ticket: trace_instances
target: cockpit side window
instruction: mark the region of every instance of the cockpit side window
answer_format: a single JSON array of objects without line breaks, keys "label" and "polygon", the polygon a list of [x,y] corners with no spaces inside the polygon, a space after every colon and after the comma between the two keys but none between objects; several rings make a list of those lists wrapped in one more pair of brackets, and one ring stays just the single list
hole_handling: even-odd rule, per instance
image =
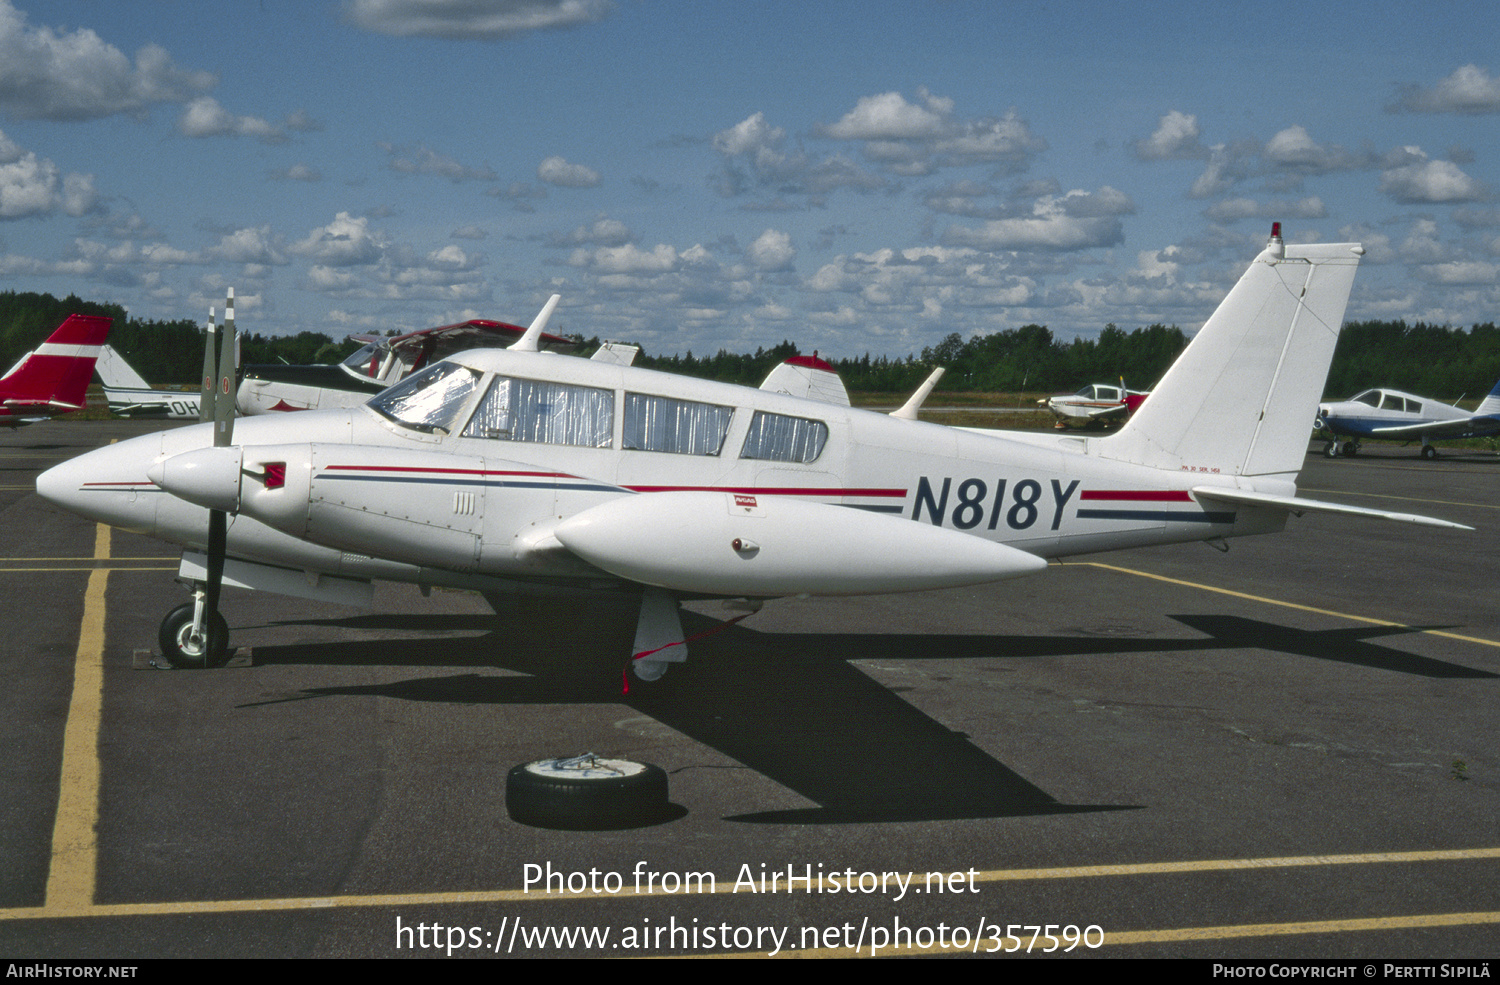
[{"label": "cockpit side window", "polygon": [[1387,394],[1382,400],[1380,408],[1399,411],[1405,411],[1405,402],[1403,398],[1395,395]]},{"label": "cockpit side window", "polygon": [[733,408],[665,397],[626,392],[624,405],[623,449],[707,456],[719,456],[733,413]]},{"label": "cockpit side window", "polygon": [[457,418],[478,386],[482,374],[455,363],[442,362],[383,391],[370,400],[367,405],[386,418],[402,426],[427,433],[451,433]]},{"label": "cockpit side window", "polygon": [[612,444],[614,400],[614,390],[497,376],[462,434],[468,437],[604,448]]},{"label": "cockpit side window", "polygon": [[757,411],[754,415],[740,455],[744,459],[807,463],[813,462],[820,456],[828,437],[827,425],[819,421]]}]

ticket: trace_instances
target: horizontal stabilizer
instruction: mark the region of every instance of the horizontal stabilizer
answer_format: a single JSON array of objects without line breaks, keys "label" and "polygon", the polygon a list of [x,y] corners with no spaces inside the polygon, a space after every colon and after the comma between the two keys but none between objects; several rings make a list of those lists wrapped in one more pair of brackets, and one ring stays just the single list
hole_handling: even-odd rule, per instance
[{"label": "horizontal stabilizer", "polygon": [[1196,498],[1238,504],[1276,508],[1292,513],[1324,513],[1367,517],[1422,525],[1465,530],[1475,529],[1468,526],[1430,517],[1363,508],[1291,496],[1284,496],[1217,487],[1195,487],[1191,491]]}]

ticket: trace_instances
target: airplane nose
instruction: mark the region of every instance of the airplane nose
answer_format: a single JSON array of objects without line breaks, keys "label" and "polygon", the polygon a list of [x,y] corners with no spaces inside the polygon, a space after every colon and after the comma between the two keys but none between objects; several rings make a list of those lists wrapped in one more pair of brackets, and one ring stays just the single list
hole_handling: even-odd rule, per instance
[{"label": "airplane nose", "polygon": [[91,451],[59,464],[39,475],[36,482],[37,491],[46,500],[66,510],[95,521],[138,531],[150,531],[156,522],[156,506],[161,494],[144,474],[144,466],[161,453],[159,435],[149,435]]}]

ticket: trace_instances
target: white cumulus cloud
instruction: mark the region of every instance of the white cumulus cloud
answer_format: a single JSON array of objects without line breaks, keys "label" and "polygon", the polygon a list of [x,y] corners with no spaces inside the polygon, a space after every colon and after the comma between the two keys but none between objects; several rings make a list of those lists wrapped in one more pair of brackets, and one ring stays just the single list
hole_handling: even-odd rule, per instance
[{"label": "white cumulus cloud", "polygon": [[549,184],[561,187],[584,188],[597,186],[601,179],[599,173],[583,165],[570,163],[560,156],[553,156],[542,161],[537,170],[538,179]]}]

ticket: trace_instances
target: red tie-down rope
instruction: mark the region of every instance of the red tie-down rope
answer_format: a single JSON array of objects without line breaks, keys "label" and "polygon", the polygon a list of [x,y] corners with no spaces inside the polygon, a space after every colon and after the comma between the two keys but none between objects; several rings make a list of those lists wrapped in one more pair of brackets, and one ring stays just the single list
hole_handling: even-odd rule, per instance
[{"label": "red tie-down rope", "polygon": [[680,640],[634,654],[622,669],[622,694],[628,695],[629,691],[628,678],[628,671],[631,664],[636,661],[670,647],[679,646],[713,635],[754,614],[754,612],[746,612],[725,621],[709,629]]}]

